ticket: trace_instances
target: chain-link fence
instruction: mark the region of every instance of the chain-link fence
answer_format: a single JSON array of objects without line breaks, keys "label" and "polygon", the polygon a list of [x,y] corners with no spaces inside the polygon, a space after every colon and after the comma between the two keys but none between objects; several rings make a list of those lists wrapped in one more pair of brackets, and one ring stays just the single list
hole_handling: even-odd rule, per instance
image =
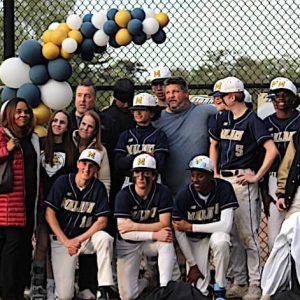
[{"label": "chain-link fence", "polygon": [[[130,77],[135,83],[138,90],[149,90],[149,70],[159,65],[167,65],[172,71],[173,75],[180,75],[186,78],[190,85],[192,94],[207,94],[216,80],[225,76],[232,75],[241,78],[256,102],[258,94],[266,90],[272,78],[279,76],[289,77],[298,87],[300,83],[300,2],[292,0],[280,1],[263,0],[259,1],[237,0],[148,0],[144,1],[136,0],[109,0],[105,1],[95,0],[86,1],[66,0],[15,0],[15,9],[14,25],[15,33],[15,51],[17,55],[19,45],[26,39],[31,38],[41,40],[42,34],[52,22],[65,22],[68,15],[75,13],[80,16],[112,8],[132,10],[137,7],[148,7],[156,12],[163,11],[169,16],[170,22],[166,28],[167,40],[162,44],[158,45],[150,40],[140,46],[133,44],[118,48],[108,47],[105,53],[96,55],[90,62],[83,61],[79,55],[72,59],[73,73],[70,81],[74,86],[79,81],[85,78],[91,78],[99,90],[98,99],[100,107],[108,105],[112,87],[117,78]],[[262,240],[263,258],[267,256],[265,225],[262,234]],[[0,1],[0,15],[3,20],[3,5],[4,1]],[[1,50],[3,49],[3,25],[1,24]]]}]

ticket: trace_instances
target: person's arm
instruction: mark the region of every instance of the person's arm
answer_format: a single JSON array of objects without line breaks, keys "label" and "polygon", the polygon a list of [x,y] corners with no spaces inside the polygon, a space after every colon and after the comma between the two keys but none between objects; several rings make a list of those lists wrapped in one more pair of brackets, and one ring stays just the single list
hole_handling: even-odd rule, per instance
[{"label": "person's arm", "polygon": [[100,169],[98,173],[98,179],[104,184],[108,195],[109,195],[111,183],[111,179],[110,170],[109,161],[106,149],[103,146],[103,150],[101,152],[103,156]]},{"label": "person's arm", "polygon": [[175,221],[174,219],[173,223],[175,230],[185,232],[201,232],[206,233],[223,232],[230,233],[233,221],[233,208],[228,208],[221,211],[220,221],[204,224],[192,224],[184,220]]},{"label": "person's arm", "polygon": [[209,153],[209,157],[211,158],[214,163],[214,177],[218,177],[219,175],[218,165],[219,153],[219,143],[218,141],[211,138],[210,141]]},{"label": "person's arm", "polygon": [[259,181],[269,169],[271,166],[276,157],[279,153],[276,147],[274,142],[271,139],[264,142],[263,146],[266,152],[265,155],[263,162],[261,166],[255,175],[251,174],[242,174],[238,175],[238,178],[237,183],[241,184],[250,183],[255,183]]}]

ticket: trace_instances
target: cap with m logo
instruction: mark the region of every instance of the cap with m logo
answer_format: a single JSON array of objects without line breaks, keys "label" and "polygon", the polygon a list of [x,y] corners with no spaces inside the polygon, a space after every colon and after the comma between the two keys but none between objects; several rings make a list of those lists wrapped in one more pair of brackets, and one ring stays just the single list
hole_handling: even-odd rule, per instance
[{"label": "cap with m logo", "polygon": [[144,153],[135,157],[133,164],[132,171],[145,170],[156,170],[156,161],[154,157],[148,154]]},{"label": "cap with m logo", "polygon": [[95,149],[87,149],[83,150],[79,158],[79,161],[83,160],[87,160],[92,162],[96,164],[96,165],[100,167],[101,163],[101,155],[99,151]]}]

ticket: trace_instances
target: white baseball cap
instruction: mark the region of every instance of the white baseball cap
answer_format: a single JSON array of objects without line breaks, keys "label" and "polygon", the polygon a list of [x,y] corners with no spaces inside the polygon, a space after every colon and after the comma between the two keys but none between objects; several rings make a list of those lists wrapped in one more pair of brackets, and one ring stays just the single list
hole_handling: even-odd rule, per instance
[{"label": "white baseball cap", "polygon": [[222,85],[222,83],[223,79],[220,79],[216,81],[213,87],[213,92],[208,95],[210,96],[215,96],[216,93],[219,92]]},{"label": "white baseball cap", "polygon": [[152,95],[148,93],[140,93],[135,96],[133,100],[133,106],[129,109],[132,110],[136,110],[148,108],[155,108],[156,106],[156,98]]},{"label": "white baseball cap", "polygon": [[153,82],[158,81],[156,82],[161,81],[159,82],[163,81],[165,79],[172,77],[172,76],[171,72],[169,68],[165,66],[160,66],[162,67],[157,67],[153,69],[150,73],[150,77],[151,83],[155,83]]},{"label": "white baseball cap", "polygon": [[250,93],[245,89],[244,92],[245,96],[244,101],[246,103],[252,103],[252,97]]},{"label": "white baseball cap", "polygon": [[272,93],[270,94],[274,93],[274,91],[282,89],[291,91],[296,97],[297,95],[297,89],[295,85],[288,79],[283,77],[278,77],[274,79],[273,79],[270,84],[270,89],[269,94]]},{"label": "white baseball cap", "polygon": [[133,164],[132,171],[153,170],[156,170],[156,161],[154,157],[148,154],[144,153],[135,157],[134,161],[133,159]]},{"label": "white baseball cap", "polygon": [[83,160],[87,160],[95,163],[99,168],[101,164],[101,155],[99,151],[95,149],[85,149],[85,151],[84,149],[80,155],[79,160],[79,161]]},{"label": "white baseball cap", "polygon": [[190,161],[188,170],[195,169],[203,170],[212,173],[214,172],[214,164],[212,160],[208,157],[203,155],[200,155],[196,156]]},{"label": "white baseball cap", "polygon": [[223,79],[222,80],[219,89],[220,90],[213,95],[218,96],[222,96],[226,94],[237,92],[244,92],[244,86],[243,82],[239,79],[235,77],[227,77]]}]

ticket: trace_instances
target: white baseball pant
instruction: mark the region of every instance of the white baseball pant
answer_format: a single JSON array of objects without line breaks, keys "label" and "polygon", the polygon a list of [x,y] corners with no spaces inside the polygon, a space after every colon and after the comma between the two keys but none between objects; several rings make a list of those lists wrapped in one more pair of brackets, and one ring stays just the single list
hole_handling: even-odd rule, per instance
[{"label": "white baseball pant", "polygon": [[140,263],[143,255],[150,256],[158,256],[158,265],[160,286],[166,286],[171,279],[172,281],[172,276],[174,265],[177,263],[173,243],[168,243],[157,241],[148,241],[133,243],[127,242],[123,240],[117,240],[116,248],[117,250],[117,272],[119,292],[122,300],[129,300],[136,299],[146,286],[144,282],[142,286],[138,278],[140,269]]},{"label": "white baseball pant", "polygon": [[[246,185],[236,184],[237,176],[221,177],[231,183],[233,187],[240,207],[234,211],[234,220],[231,234],[232,246],[235,247],[237,243],[241,243],[246,253],[247,266],[250,285],[260,285],[260,280],[261,267],[260,264],[260,248],[258,232],[260,221],[260,213],[261,207],[258,195],[258,184],[244,184]],[[232,260],[232,271],[234,278],[234,284],[244,284],[244,282],[237,282],[242,279],[238,278],[246,272],[241,273],[241,267],[244,262],[241,261],[246,257],[242,255]],[[239,173],[252,173],[254,172],[246,168],[245,170],[239,170]],[[234,254],[238,256],[237,250]]]},{"label": "white baseball pant", "polygon": [[50,235],[51,243],[51,249],[52,263],[55,285],[55,293],[56,299],[65,300],[72,299],[74,296],[74,286],[75,272],[78,255],[82,253],[87,254],[97,253],[98,279],[98,284],[102,286],[110,286],[114,285],[112,273],[112,267],[113,237],[104,231],[98,231],[89,239],[84,242],[76,255],[70,256],[66,248],[54,235]]},{"label": "white baseball pant", "polygon": [[[285,214],[285,212],[279,212],[277,208],[275,203],[271,202],[269,210],[270,214],[268,218],[268,241],[269,251],[270,253],[274,245],[275,240],[280,231],[281,226],[284,220]],[[273,173],[275,172],[270,172],[268,185],[269,191],[270,196],[276,201],[277,201],[277,197],[275,193],[277,188],[277,179],[276,174]]]}]

